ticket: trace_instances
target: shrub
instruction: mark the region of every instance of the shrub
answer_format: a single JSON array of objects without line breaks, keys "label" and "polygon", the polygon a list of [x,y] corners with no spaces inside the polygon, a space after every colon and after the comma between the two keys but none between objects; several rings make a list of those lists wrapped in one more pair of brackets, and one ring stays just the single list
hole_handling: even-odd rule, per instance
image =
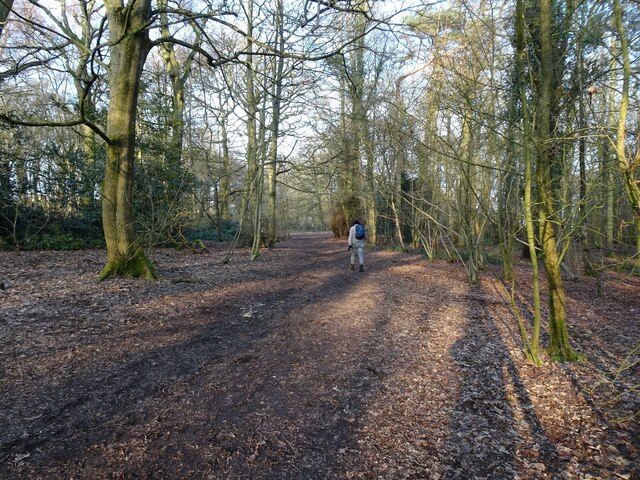
[{"label": "shrub", "polygon": [[237,221],[226,220],[222,221],[220,238],[218,238],[218,233],[216,227],[211,225],[201,226],[195,226],[185,229],[184,236],[189,242],[194,242],[198,240],[209,241],[231,241],[234,237],[239,226]]}]

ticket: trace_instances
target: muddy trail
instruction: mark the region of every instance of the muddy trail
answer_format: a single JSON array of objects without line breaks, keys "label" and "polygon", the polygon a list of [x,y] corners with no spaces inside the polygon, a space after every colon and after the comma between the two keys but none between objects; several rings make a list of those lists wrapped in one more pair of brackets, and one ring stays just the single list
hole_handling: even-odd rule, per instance
[{"label": "muddy trail", "polygon": [[[347,479],[506,479],[639,478],[637,410],[638,367],[621,368],[638,342],[639,278],[611,271],[605,282],[606,298],[596,300],[594,284],[588,279],[568,286],[568,304],[575,347],[586,354],[588,360],[575,364],[546,363],[542,368],[530,367],[522,358],[515,322],[500,283],[488,272],[478,285],[469,285],[461,265],[383,250],[367,251],[365,272],[350,272],[345,242],[326,234],[296,234],[252,263],[241,249],[224,265],[225,246],[212,245],[204,255],[161,248],[150,253],[163,277],[160,281],[113,280],[95,283],[105,255],[102,251],[0,253],[0,350],[0,479]],[[523,262],[519,281],[522,306],[527,304],[528,266]]]}]

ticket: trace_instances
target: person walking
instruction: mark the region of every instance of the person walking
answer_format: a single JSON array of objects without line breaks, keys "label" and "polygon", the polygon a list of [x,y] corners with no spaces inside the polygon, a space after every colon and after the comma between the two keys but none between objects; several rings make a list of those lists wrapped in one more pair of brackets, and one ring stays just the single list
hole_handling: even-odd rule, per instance
[{"label": "person walking", "polygon": [[366,229],[359,219],[356,219],[350,229],[348,240],[348,250],[351,251],[350,267],[353,272],[355,268],[356,251],[358,256],[359,268],[360,273],[364,271],[364,254],[366,233]]}]

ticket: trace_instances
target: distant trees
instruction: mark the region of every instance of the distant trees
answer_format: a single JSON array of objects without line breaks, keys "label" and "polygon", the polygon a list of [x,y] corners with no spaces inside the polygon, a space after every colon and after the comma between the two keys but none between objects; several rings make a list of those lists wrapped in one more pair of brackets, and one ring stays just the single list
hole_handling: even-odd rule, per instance
[{"label": "distant trees", "polygon": [[[55,13],[50,6],[35,3],[16,18],[16,23],[26,35],[8,43],[4,51],[5,76],[18,84],[22,74],[57,72],[62,86],[73,79],[76,87],[75,96],[67,92],[57,100],[46,99],[52,108],[48,115],[32,115],[7,99],[1,115],[7,124],[74,128],[83,135],[83,153],[87,164],[93,164],[98,147],[105,149],[106,165],[101,194],[103,227],[107,250],[107,262],[100,278],[124,275],[152,277],[156,274],[145,256],[137,235],[134,202],[134,165],[147,154],[136,130],[147,121],[138,110],[140,96],[146,89],[145,60],[155,45],[161,46],[171,91],[167,115],[158,116],[166,125],[167,143],[162,152],[164,164],[164,197],[177,206],[184,191],[177,187],[183,180],[185,128],[184,121],[186,87],[194,62],[219,68],[212,71],[227,85],[228,91],[217,90],[221,109],[232,98],[231,108],[244,107],[244,112],[234,112],[248,123],[246,143],[237,145],[246,151],[248,180],[242,188],[251,218],[249,234],[252,238],[254,258],[262,242],[262,204],[264,200],[264,167],[268,166],[268,245],[273,245],[277,237],[276,217],[279,140],[285,77],[292,74],[285,66],[286,57],[299,62],[309,58],[327,56],[341,47],[338,40],[316,42],[340,5],[329,7],[319,5],[315,12],[292,10],[295,14],[285,13],[282,1],[272,11],[264,4],[256,4],[255,14],[249,14],[243,3],[222,3],[207,10],[195,12],[160,1],[153,9],[150,1],[112,2],[98,3],[81,0],[63,5],[65,9]],[[229,179],[232,172],[226,171],[214,186],[219,219],[229,215]],[[239,89],[227,83],[230,77],[222,65],[248,66],[247,83]],[[221,133],[223,165],[230,167],[230,142],[241,140],[237,134],[230,140],[228,130]],[[295,29],[305,29],[310,22],[314,22],[305,39],[294,35]],[[234,21],[240,12],[245,12],[246,28]],[[179,238],[170,228],[163,230],[164,237]],[[8,179],[13,179],[18,171],[7,171]],[[103,84],[101,77],[105,72],[108,82]],[[358,14],[347,7],[346,14]],[[226,130],[226,119],[219,130]],[[96,134],[102,141],[96,145]]]}]

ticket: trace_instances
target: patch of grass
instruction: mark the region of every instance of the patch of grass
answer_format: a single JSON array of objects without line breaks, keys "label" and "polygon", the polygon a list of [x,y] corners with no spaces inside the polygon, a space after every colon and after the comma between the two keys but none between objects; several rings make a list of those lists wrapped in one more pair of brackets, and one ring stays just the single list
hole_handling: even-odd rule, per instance
[{"label": "patch of grass", "polygon": [[623,272],[628,273],[634,276],[640,276],[640,264],[636,261],[629,261],[625,262],[621,262],[617,268],[618,270]]},{"label": "patch of grass", "polygon": [[503,261],[501,256],[496,255],[489,253],[486,256],[487,263],[493,265],[502,265]]}]

